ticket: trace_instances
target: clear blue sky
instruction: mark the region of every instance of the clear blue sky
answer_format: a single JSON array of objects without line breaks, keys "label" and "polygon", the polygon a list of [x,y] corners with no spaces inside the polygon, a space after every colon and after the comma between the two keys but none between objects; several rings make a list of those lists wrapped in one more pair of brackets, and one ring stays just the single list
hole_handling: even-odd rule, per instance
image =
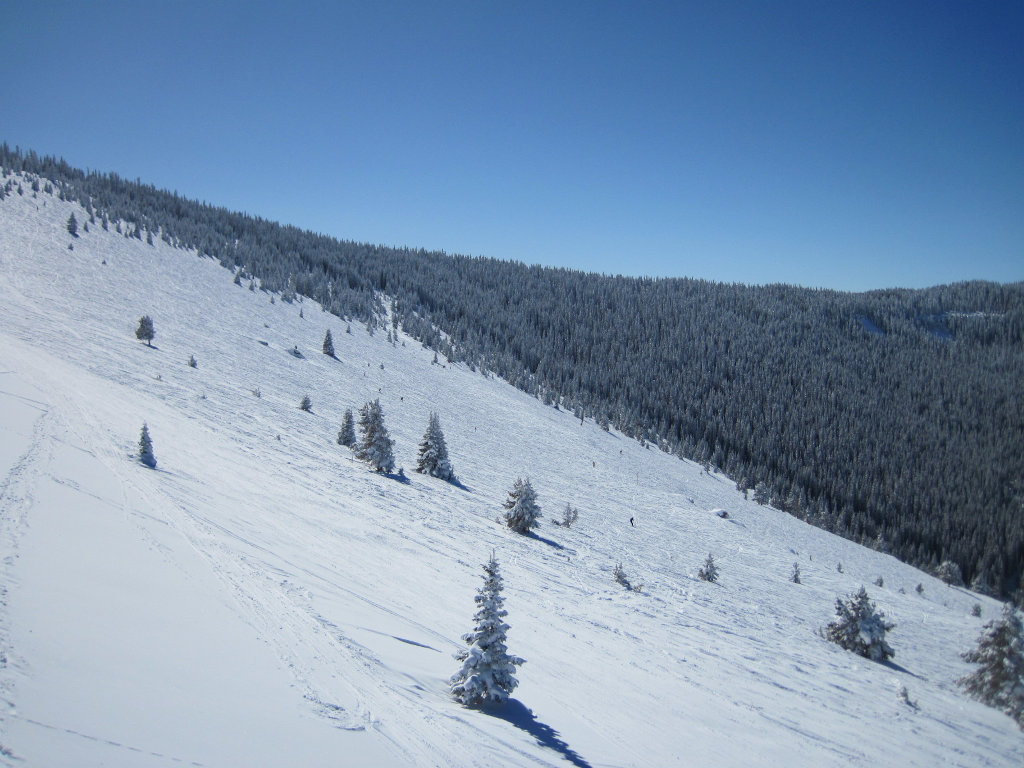
[{"label": "clear blue sky", "polygon": [[1024,280],[1024,2],[973,2],[767,2],[421,2],[314,3],[0,0],[0,139],[95,170],[112,171],[202,200],[343,238],[629,275],[688,276],[728,282],[781,282],[855,290],[897,286],[917,287],[974,278],[1007,281]]}]

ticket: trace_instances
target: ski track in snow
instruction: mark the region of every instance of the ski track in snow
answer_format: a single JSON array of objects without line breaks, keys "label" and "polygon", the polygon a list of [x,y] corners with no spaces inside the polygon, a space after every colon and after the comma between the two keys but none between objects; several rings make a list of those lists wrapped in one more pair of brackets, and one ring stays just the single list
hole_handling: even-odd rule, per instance
[{"label": "ski track in snow", "polygon": [[[396,345],[324,313],[312,301],[290,304],[231,284],[232,274],[207,258],[92,228],[67,249],[66,217],[88,218],[82,208],[42,193],[0,201],[0,663],[0,765],[510,765],[645,766],[652,765],[1019,766],[1024,750],[1010,718],[964,698],[953,682],[968,669],[957,657],[998,609],[996,602],[946,586],[912,568],[743,499],[729,480],[579,420],[462,365],[431,365],[433,353],[399,332]],[[482,563],[493,548],[503,566],[510,650],[526,658],[512,705],[499,713],[462,709],[446,695],[461,634],[469,630]],[[831,619],[834,601],[862,584],[895,624],[895,664],[873,664],[825,643],[815,632]],[[342,412],[379,397],[407,483],[370,472],[335,440]],[[517,537],[495,521],[515,477],[530,476],[544,511],[537,537]],[[411,472],[430,411],[438,411],[461,488]],[[152,433],[158,468],[146,471],[133,459],[143,420]],[[151,349],[133,337],[139,316],[151,314],[157,333]],[[698,581],[696,571],[710,551],[722,572],[717,585]],[[581,510],[571,530],[555,526],[567,501]],[[627,593],[611,576],[617,561],[640,591]],[[338,359],[319,353],[325,329],[331,328]],[[899,685],[906,685],[918,708],[897,701]],[[793,562],[799,562],[804,584],[788,581]],[[297,408],[303,393],[314,400],[311,414]],[[982,621],[968,615],[975,601],[985,606]]]}]

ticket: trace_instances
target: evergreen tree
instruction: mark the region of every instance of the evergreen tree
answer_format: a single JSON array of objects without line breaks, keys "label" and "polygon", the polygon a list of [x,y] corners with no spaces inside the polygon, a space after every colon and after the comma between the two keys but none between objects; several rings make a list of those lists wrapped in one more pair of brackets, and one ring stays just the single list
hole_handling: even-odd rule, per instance
[{"label": "evergreen tree", "polygon": [[342,424],[337,440],[338,444],[351,448],[356,445],[356,437],[354,427],[354,419],[351,409],[346,409],[343,417]]},{"label": "evergreen tree", "polygon": [[504,703],[518,684],[514,674],[516,667],[525,663],[524,659],[508,654],[505,637],[510,626],[502,620],[508,614],[503,608],[504,599],[501,595],[503,582],[494,553],[484,567],[484,583],[475,598],[477,609],[474,617],[475,629],[462,637],[469,647],[455,655],[463,663],[461,669],[449,679],[451,694],[462,704],[468,706],[479,706],[491,703]]},{"label": "evergreen tree", "polygon": [[311,399],[307,393],[302,398],[299,405],[300,409],[306,412],[310,412],[312,409],[312,403]]},{"label": "evergreen tree", "polygon": [[359,424],[362,437],[356,452],[358,458],[368,463],[376,472],[389,473],[394,470],[393,442],[390,438],[384,423],[382,410],[378,399],[371,403],[366,403],[360,411],[360,417]]},{"label": "evergreen tree", "polygon": [[556,520],[556,524],[566,528],[570,527],[578,520],[579,510],[571,505],[571,503],[567,503],[563,511],[562,519],[560,521]]},{"label": "evergreen tree", "polygon": [[970,696],[1008,714],[1024,729],[1024,629],[1020,615],[1013,607],[1006,604],[1001,619],[989,621],[985,624],[976,649],[963,653],[962,658],[967,662],[980,665],[978,669],[957,681]]},{"label": "evergreen tree", "polygon": [[135,333],[138,339],[146,341],[147,346],[152,346],[151,342],[155,335],[155,331],[152,319],[147,314],[140,318],[138,327]]},{"label": "evergreen tree", "polygon": [[71,213],[68,219],[66,224],[66,228],[69,234],[74,237],[78,237],[78,224],[74,213]]},{"label": "evergreen tree", "polygon": [[801,584],[801,575],[799,565],[798,563],[793,563],[793,570],[791,576],[791,581],[797,584]]},{"label": "evergreen tree", "polygon": [[536,502],[536,494],[529,480],[520,478],[515,481],[507,501],[502,504],[506,510],[505,520],[508,527],[520,534],[527,534],[535,527],[539,527],[540,509]]},{"label": "evergreen tree", "polygon": [[837,598],[836,605],[837,620],[829,624],[823,631],[823,635],[826,639],[860,655],[875,661],[884,661],[896,655],[885,639],[887,632],[893,629],[895,625],[885,621],[883,612],[878,611],[863,587],[847,601]]},{"label": "evergreen tree", "polygon": [[455,476],[449,461],[445,438],[441,429],[438,414],[431,412],[426,433],[419,447],[419,453],[416,471],[450,482],[455,482]]},{"label": "evergreen tree", "polygon": [[957,563],[950,560],[945,560],[935,569],[935,576],[948,585],[960,587],[965,585],[964,584],[961,568]]},{"label": "evergreen tree", "polygon": [[709,554],[704,564],[698,571],[698,577],[703,580],[713,583],[717,581],[718,575],[718,569],[711,554]]},{"label": "evergreen tree", "polygon": [[332,358],[336,357],[331,332],[328,328],[324,338],[322,350],[324,354]]},{"label": "evergreen tree", "polygon": [[138,445],[139,451],[138,456],[141,463],[150,468],[155,468],[157,463],[153,450],[152,442],[148,430],[148,426],[144,423],[142,428]]}]

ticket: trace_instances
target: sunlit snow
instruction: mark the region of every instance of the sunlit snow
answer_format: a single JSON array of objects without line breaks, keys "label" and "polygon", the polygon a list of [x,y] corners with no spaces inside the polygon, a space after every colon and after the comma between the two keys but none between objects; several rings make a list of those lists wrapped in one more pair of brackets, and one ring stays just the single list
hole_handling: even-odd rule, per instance
[{"label": "sunlit snow", "polygon": [[[400,332],[394,345],[305,301],[291,304],[231,283],[233,274],[206,257],[104,231],[76,205],[30,192],[0,202],[0,764],[12,766],[753,766],[1020,766],[1024,741],[1009,717],[966,698],[954,682],[971,668],[958,658],[1000,608],[995,601],[946,585],[904,564],[743,498],[730,480],[554,409],[497,380],[440,359]],[[458,706],[447,689],[491,551],[502,565],[509,651],[526,659],[510,705],[482,712]],[[896,628],[887,637],[897,655],[891,664],[872,663],[826,642],[817,632],[833,618],[834,602],[863,586]],[[344,411],[379,398],[405,481],[373,472],[336,441]],[[438,413],[459,487],[415,472],[416,454],[432,411]],[[499,521],[509,491],[518,477],[530,478],[544,515],[533,537],[517,536]],[[146,469],[136,458],[143,422],[152,436],[157,469]],[[134,337],[143,314],[154,321],[153,349]],[[710,552],[720,572],[716,584],[695,575]],[[580,511],[571,529],[555,525],[568,502]],[[639,592],[626,590],[612,574],[618,563]],[[80,225],[77,239],[64,228],[72,210]],[[330,328],[337,359],[320,352]],[[308,393],[312,412],[298,408]],[[790,581],[797,562],[802,584]]]}]

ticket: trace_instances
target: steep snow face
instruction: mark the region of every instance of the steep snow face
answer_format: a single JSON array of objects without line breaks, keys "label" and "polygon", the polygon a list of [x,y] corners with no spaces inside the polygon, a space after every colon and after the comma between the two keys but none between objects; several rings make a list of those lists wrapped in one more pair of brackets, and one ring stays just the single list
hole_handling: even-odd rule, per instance
[{"label": "steep snow face", "polygon": [[[1024,754],[1020,733],[1007,716],[967,699],[953,682],[971,669],[959,658],[998,605],[741,497],[730,481],[557,411],[488,376],[444,363],[399,331],[396,345],[323,312],[311,302],[290,303],[232,284],[232,275],[208,258],[103,231],[79,206],[31,192],[0,201],[0,764],[15,766],[318,765],[843,766],[1019,765]],[[481,567],[494,551],[503,575],[509,652],[526,659],[510,704],[489,713],[460,707],[448,693],[463,635],[471,630]],[[824,641],[817,631],[832,619],[835,600],[862,586],[896,628],[889,635],[896,663],[875,664]],[[379,399],[394,447],[396,473],[377,474],[336,441],[343,412]],[[516,477],[529,477],[545,515],[532,536],[517,535],[501,522],[502,504]],[[411,471],[431,412],[438,412],[458,486]],[[149,470],[137,460],[142,423],[147,423],[158,466]],[[720,572],[717,583],[700,581],[696,573],[710,552]],[[568,503],[581,510],[571,529],[549,524]],[[142,315],[154,320],[153,348],[134,337]],[[638,591],[624,589],[611,572],[619,563]],[[332,331],[336,358],[321,353],[326,330]],[[76,239],[65,228],[72,211],[80,225]],[[790,581],[797,562],[802,584]],[[307,393],[313,410],[298,408]]]}]

